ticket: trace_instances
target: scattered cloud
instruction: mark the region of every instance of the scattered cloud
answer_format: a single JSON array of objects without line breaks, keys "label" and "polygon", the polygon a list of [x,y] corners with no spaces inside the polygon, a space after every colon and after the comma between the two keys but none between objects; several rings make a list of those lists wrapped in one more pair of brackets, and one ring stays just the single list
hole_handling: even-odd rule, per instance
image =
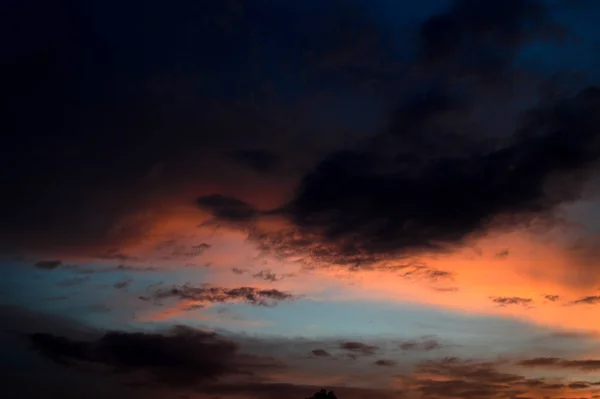
[{"label": "scattered cloud", "polygon": [[242,269],[234,267],[231,270],[234,274],[241,275],[248,272],[248,270],[244,269]]},{"label": "scattered cloud", "polygon": [[587,360],[570,360],[553,357],[538,357],[540,358],[535,358],[523,360],[517,363],[519,365],[525,367],[555,368],[562,369],[577,369],[583,371],[595,371],[600,370],[600,360],[589,359]]},{"label": "scattered cloud", "polygon": [[375,365],[385,367],[392,367],[396,366],[396,362],[391,360],[386,360],[382,359],[374,362]]},{"label": "scattered cloud", "polygon": [[340,343],[340,349],[362,354],[365,355],[374,355],[375,351],[379,349],[379,347],[372,345],[365,344],[360,342],[350,341]]},{"label": "scattered cloud", "polygon": [[501,306],[518,305],[522,306],[526,306],[530,305],[533,301],[534,300],[530,298],[512,297],[490,297],[491,300],[495,303]]},{"label": "scattered cloud", "polygon": [[501,251],[496,253],[494,256],[497,258],[505,258],[509,256],[510,252],[510,250],[509,249],[505,249]]},{"label": "scattered cloud", "polygon": [[592,305],[600,303],[600,296],[588,296],[576,300],[572,302],[572,303],[577,305],[582,304]]},{"label": "scattered cloud", "polygon": [[544,298],[549,301],[554,302],[561,300],[559,295],[545,295]]},{"label": "scattered cloud", "polygon": [[34,264],[34,267],[45,270],[53,270],[62,266],[62,261],[58,260],[42,260],[44,261],[39,261]]},{"label": "scattered cloud", "polygon": [[331,356],[331,354],[325,350],[323,349],[315,349],[310,352],[315,356],[320,357],[327,357]]},{"label": "scattered cloud", "polygon": [[116,289],[125,289],[129,287],[132,284],[133,280],[131,279],[126,279],[115,283],[113,286]]},{"label": "scattered cloud", "polygon": [[294,294],[273,289],[261,289],[253,287],[226,288],[207,285],[197,287],[185,285],[168,288],[160,288],[154,292],[152,296],[155,300],[174,298],[180,300],[191,302],[195,302],[199,305],[204,305],[212,303],[219,303],[240,302],[255,306],[274,306],[280,302],[285,301],[292,301],[297,298]]},{"label": "scattered cloud", "polygon": [[420,342],[416,341],[404,341],[399,344],[400,349],[407,351],[429,351],[441,348],[441,344],[435,340],[425,340]]}]

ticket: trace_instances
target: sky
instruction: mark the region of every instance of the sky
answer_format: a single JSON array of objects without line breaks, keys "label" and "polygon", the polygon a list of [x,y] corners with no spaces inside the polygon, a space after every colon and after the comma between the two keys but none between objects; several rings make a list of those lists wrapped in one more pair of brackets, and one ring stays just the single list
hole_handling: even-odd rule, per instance
[{"label": "sky", "polygon": [[0,367],[2,398],[303,399],[322,389],[334,391],[338,399],[507,399],[600,398],[600,56],[600,2],[581,0],[309,0],[131,1],[101,0],[9,0],[0,3],[1,52],[0,239]]}]

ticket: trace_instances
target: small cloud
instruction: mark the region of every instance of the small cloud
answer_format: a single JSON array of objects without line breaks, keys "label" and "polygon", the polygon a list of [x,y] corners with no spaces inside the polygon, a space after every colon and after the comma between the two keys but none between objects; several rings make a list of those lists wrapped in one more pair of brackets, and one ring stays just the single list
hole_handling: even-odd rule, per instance
[{"label": "small cloud", "polygon": [[235,267],[230,270],[235,274],[240,275],[248,272],[249,271],[245,269],[235,268]]},{"label": "small cloud", "polygon": [[500,251],[497,253],[495,255],[496,258],[505,258],[509,256],[510,250],[508,249],[503,249],[505,250]]},{"label": "small cloud", "polygon": [[124,289],[128,288],[131,284],[132,283],[132,279],[125,279],[127,280],[120,281],[114,284],[113,287],[116,289]]},{"label": "small cloud", "polygon": [[39,261],[34,264],[34,267],[45,270],[53,270],[62,266],[62,261],[58,260],[45,260],[43,261]]},{"label": "small cloud", "polygon": [[373,363],[378,366],[387,367],[392,367],[396,366],[396,362],[391,360],[385,360],[381,359],[383,360],[377,360],[377,361]]},{"label": "small cloud", "polygon": [[426,340],[421,342],[413,341],[404,341],[399,344],[400,349],[407,351],[413,350],[424,351],[430,351],[436,349],[440,349],[441,345],[438,341],[434,340]]},{"label": "small cloud", "polygon": [[260,271],[252,276],[253,278],[273,282],[280,281],[287,277],[292,277],[295,275],[291,273],[277,275],[277,274],[268,269],[265,269]]},{"label": "small cloud", "polygon": [[432,289],[439,292],[455,292],[459,291],[459,288],[457,287],[433,287]]},{"label": "small cloud", "polygon": [[346,350],[354,352],[359,352],[365,355],[371,355],[375,353],[375,350],[379,349],[377,346],[364,344],[364,343],[352,341],[347,341],[349,342],[344,342],[340,344],[340,349]]},{"label": "small cloud", "polygon": [[323,349],[315,349],[310,352],[315,356],[320,357],[327,357],[331,356],[330,353]]},{"label": "small cloud", "polygon": [[116,266],[115,270],[121,271],[136,272],[155,271],[159,270],[157,268],[153,267],[137,267],[125,265],[121,265]]},{"label": "small cloud", "polygon": [[217,194],[200,197],[196,201],[198,207],[212,214],[217,220],[231,223],[249,221],[255,218],[258,213],[256,209],[249,204],[236,198]]},{"label": "small cloud", "polygon": [[544,298],[549,301],[554,302],[560,300],[560,296],[558,295],[545,295]]},{"label": "small cloud", "polygon": [[267,281],[274,282],[278,281],[282,279],[282,277],[278,277],[277,274],[274,273],[269,270],[262,270],[252,276],[253,278]]},{"label": "small cloud", "polygon": [[572,303],[577,305],[578,304],[586,304],[591,305],[600,303],[600,296],[587,296],[574,301]]},{"label": "small cloud", "polygon": [[183,301],[191,301],[195,302],[199,305],[204,305],[208,303],[219,303],[242,302],[250,305],[267,307],[274,306],[280,302],[285,301],[291,301],[297,299],[296,295],[274,289],[261,289],[253,287],[226,288],[207,285],[203,285],[198,287],[184,285],[170,288],[160,289],[155,292],[153,296],[155,300],[174,298]]},{"label": "small cloud", "polygon": [[523,360],[517,363],[517,365],[525,367],[540,367],[551,368],[572,369],[576,369],[584,371],[595,371],[600,370],[600,360],[596,359],[576,360],[570,360],[553,357],[539,357],[530,359]]},{"label": "small cloud", "polygon": [[105,260],[109,260],[128,261],[139,260],[135,257],[133,257],[125,254],[120,251],[119,249],[113,248],[114,249],[110,249],[106,250],[103,254],[96,255],[96,258]]},{"label": "small cloud", "polygon": [[579,382],[569,383],[568,387],[572,389],[585,389],[589,387],[589,384]]},{"label": "small cloud", "polygon": [[516,305],[526,306],[532,303],[534,301],[530,298],[512,297],[490,297],[491,300],[501,306]]}]

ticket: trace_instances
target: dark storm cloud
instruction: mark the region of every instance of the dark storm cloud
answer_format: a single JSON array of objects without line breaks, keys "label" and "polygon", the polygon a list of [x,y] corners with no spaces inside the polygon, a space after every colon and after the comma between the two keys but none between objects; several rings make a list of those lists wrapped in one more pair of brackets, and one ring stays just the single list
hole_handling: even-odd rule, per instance
[{"label": "dark storm cloud", "polygon": [[[157,207],[192,201],[188,188],[209,186],[231,191],[246,190],[265,177],[249,177],[231,166],[231,155],[245,168],[285,176],[288,164],[305,168],[313,164],[314,155],[338,144],[340,128],[320,125],[321,108],[312,101],[320,94],[325,68],[310,52],[318,46],[320,55],[339,53],[341,43],[331,38],[344,26],[347,6],[331,1],[299,6],[260,1],[184,2],[165,7],[162,2],[134,0],[124,5],[115,0],[85,2],[26,0],[5,7],[0,20],[4,36],[13,38],[1,56],[2,116],[5,138],[0,159],[0,178],[5,192],[0,205],[0,242],[11,250],[75,248],[106,248],[140,238],[153,224]],[[344,102],[346,90],[356,91],[352,78],[352,53],[337,68],[345,77],[327,68],[332,103]],[[365,14],[355,13],[355,23],[349,31],[360,37],[369,25]],[[302,90],[290,90],[287,82],[303,80]],[[336,126],[352,123],[335,121]]]},{"label": "dark storm cloud", "polygon": [[524,306],[529,305],[534,301],[530,298],[510,297],[491,297],[490,299],[495,303],[496,303],[502,306],[515,305],[519,305]]},{"label": "dark storm cloud", "polygon": [[[294,199],[276,212],[292,221],[293,226],[288,232],[250,233],[263,249],[293,256],[302,253],[323,262],[364,265],[394,256],[449,249],[492,228],[516,228],[541,220],[551,220],[553,213],[560,205],[577,200],[600,156],[598,144],[598,116],[600,108],[600,89],[592,85],[573,96],[543,101],[517,118],[515,128],[508,123],[501,139],[495,139],[490,121],[475,129],[470,125],[479,101],[476,90],[454,88],[447,84],[428,86],[426,93],[402,99],[395,111],[388,115],[387,130],[346,150],[329,153],[300,183]],[[488,6],[473,0],[459,0],[446,12],[428,19],[420,29],[419,55],[424,63],[449,72],[451,80],[459,76],[472,76],[511,85],[512,62],[522,45],[536,39],[554,37],[560,31],[540,2],[525,0],[492,3]],[[241,216],[231,218],[224,214],[224,220],[248,219],[257,216],[256,210],[240,203]]]},{"label": "dark storm cloud", "polygon": [[53,270],[61,266],[62,266],[62,262],[59,260],[47,260],[43,261],[39,261],[34,264],[34,267],[45,270]]},{"label": "dark storm cloud", "polygon": [[[386,160],[373,153],[358,151],[332,154],[304,179],[297,196],[289,206],[290,216],[300,231],[316,235],[339,253],[349,256],[378,253],[398,253],[427,250],[441,250],[494,225],[515,226],[527,223],[535,218],[548,216],[558,205],[578,199],[586,176],[584,172],[595,165],[599,159],[598,131],[600,104],[600,89],[592,87],[565,101],[531,112],[524,124],[506,145],[494,150],[470,153],[459,156],[446,156],[428,160],[425,153],[411,154],[425,166],[405,169],[387,165],[388,171],[380,164]],[[571,182],[558,184],[554,181],[571,175]]]},{"label": "dark storm cloud", "polygon": [[184,285],[170,288],[159,289],[153,294],[153,298],[158,300],[163,299],[174,298],[179,300],[196,301],[202,303],[214,303],[243,302],[255,306],[274,306],[280,302],[295,300],[297,297],[290,293],[281,291],[274,289],[260,289],[253,287],[225,288],[207,285],[196,287]]},{"label": "dark storm cloud", "polygon": [[562,369],[577,369],[583,371],[595,371],[600,370],[600,360],[591,359],[581,360],[570,360],[552,357],[538,357],[540,358],[535,358],[523,360],[517,363],[519,365],[525,367],[557,368]]},{"label": "dark storm cloud", "polygon": [[192,385],[219,378],[225,375],[242,373],[251,374],[253,368],[264,366],[274,366],[273,362],[267,359],[256,358],[238,353],[238,345],[213,334],[179,326],[167,334],[146,333],[109,332],[94,341],[81,341],[45,333],[37,333],[29,335],[29,339],[34,349],[43,356],[63,365],[76,366],[83,363],[102,365],[120,372],[134,372],[145,371],[158,382],[170,385]]},{"label": "dark storm cloud", "polygon": [[253,149],[255,150],[238,150],[231,155],[234,160],[244,166],[246,166],[260,173],[265,173],[273,170],[278,164],[280,160],[276,154],[265,150]]}]

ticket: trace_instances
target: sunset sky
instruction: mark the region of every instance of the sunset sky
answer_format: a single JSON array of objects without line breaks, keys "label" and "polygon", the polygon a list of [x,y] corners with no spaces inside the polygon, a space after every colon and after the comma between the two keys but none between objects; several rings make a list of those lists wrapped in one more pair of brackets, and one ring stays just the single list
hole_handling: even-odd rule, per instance
[{"label": "sunset sky", "polygon": [[174,0],[9,0],[0,3],[1,70],[0,215],[0,370],[2,398],[305,399],[322,388],[333,390],[339,399],[485,399],[600,398],[600,85],[600,0]]}]

